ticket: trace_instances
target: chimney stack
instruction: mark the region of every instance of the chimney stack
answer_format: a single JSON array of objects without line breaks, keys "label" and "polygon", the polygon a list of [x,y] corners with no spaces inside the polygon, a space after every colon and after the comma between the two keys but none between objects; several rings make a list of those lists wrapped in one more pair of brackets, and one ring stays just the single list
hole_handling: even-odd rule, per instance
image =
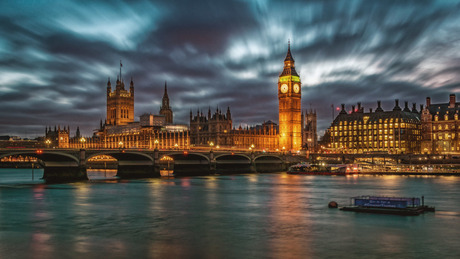
[{"label": "chimney stack", "polygon": [[450,94],[449,103],[449,108],[455,108],[456,98],[455,94]]}]

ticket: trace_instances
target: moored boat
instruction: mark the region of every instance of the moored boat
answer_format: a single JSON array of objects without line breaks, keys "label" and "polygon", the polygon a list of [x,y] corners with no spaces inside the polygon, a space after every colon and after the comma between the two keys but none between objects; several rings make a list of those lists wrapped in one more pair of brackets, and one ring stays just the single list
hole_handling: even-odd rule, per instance
[{"label": "moored boat", "polygon": [[436,208],[424,205],[424,198],[422,195],[422,203],[420,203],[420,198],[410,197],[397,197],[375,196],[358,196],[351,198],[352,202],[352,205],[340,208],[340,210],[347,211],[361,212],[368,213],[385,214],[389,214],[407,216],[416,216],[421,214],[425,212],[434,212]]},{"label": "moored boat", "polygon": [[295,165],[290,166],[288,171],[286,172],[289,174],[314,175],[345,175],[350,173],[347,169],[347,165],[339,164],[316,164],[304,163],[300,163]]}]

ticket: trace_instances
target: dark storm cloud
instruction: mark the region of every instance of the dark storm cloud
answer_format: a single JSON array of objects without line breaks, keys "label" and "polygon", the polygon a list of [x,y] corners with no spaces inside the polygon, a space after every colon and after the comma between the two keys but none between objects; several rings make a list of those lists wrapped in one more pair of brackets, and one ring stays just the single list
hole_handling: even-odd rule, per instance
[{"label": "dark storm cloud", "polygon": [[287,39],[291,39],[291,47],[302,82],[302,109],[317,109],[319,130],[324,130],[332,120],[331,104],[336,107],[343,103],[350,109],[359,101],[367,108],[376,108],[376,100],[381,100],[385,109],[393,109],[394,100],[423,103],[428,95],[438,102],[447,101],[448,94],[460,91],[460,25],[460,6],[458,1],[210,1],[64,1],[57,3],[49,1],[6,1],[0,3],[0,100],[0,134],[43,135],[45,126],[70,125],[73,133],[78,125],[86,135],[99,125],[99,119],[105,119],[106,85],[109,76],[114,88],[121,59],[126,88],[132,76],[135,86],[135,116],[145,113],[158,113],[165,82],[168,81],[168,91],[176,122],[187,124],[190,110],[215,111],[217,107],[224,112],[230,106],[235,126],[261,123],[268,120],[278,121],[277,78],[282,69],[287,46]]}]

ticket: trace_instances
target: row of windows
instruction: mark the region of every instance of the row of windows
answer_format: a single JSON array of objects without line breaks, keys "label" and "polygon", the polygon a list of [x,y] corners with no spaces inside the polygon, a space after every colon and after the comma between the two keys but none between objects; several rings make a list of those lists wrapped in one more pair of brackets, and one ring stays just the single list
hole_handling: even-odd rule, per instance
[{"label": "row of windows", "polygon": [[340,126],[334,126],[333,129],[336,130],[355,130],[360,129],[358,130],[365,129],[375,129],[394,128],[394,129],[401,128],[419,128],[422,126],[418,124],[411,124],[401,123],[400,125],[397,123],[393,124],[391,123],[389,124],[380,124],[366,125],[368,124],[363,125],[359,124],[360,125]]},{"label": "row of windows", "polygon": [[[350,148],[357,147],[376,148],[389,148],[387,147],[394,148],[398,148],[400,147],[399,142],[392,142],[394,141],[389,142],[385,141],[386,142],[371,142],[361,143],[363,142],[355,143],[336,143],[338,142],[332,143],[332,147],[335,148]],[[401,142],[401,146],[405,146],[403,142]]]},{"label": "row of windows", "polygon": [[[354,125],[361,124],[367,124],[367,122],[369,118],[369,116],[364,116],[362,121],[355,120],[348,123],[348,121],[341,121],[340,120],[339,125],[346,125],[350,124],[351,125],[356,124]],[[394,121],[397,125],[399,123],[400,119],[398,118],[392,119],[394,118],[391,118],[387,119],[379,119],[378,122],[376,121],[371,122],[374,124],[380,124],[384,123],[386,124],[390,123],[391,125]],[[400,123],[403,124],[404,124],[404,122]]]},{"label": "row of windows", "polygon": [[[447,120],[445,121],[449,120],[449,118],[447,114],[445,115],[444,116],[444,120]],[[436,120],[434,121],[438,121],[439,120],[439,116],[437,115],[436,114],[434,118]],[[458,114],[455,114],[454,116],[454,120],[458,120]]]},{"label": "row of windows", "polygon": [[[445,124],[444,127],[441,125],[435,126],[437,125],[433,126],[433,130],[437,130],[435,129],[441,130],[446,129],[444,130],[449,130],[449,124]],[[455,130],[456,126],[455,128],[455,125],[451,125],[450,128],[450,129]],[[460,125],[456,128],[459,129],[460,129]]]},{"label": "row of windows", "polygon": [[399,131],[394,131],[392,129],[388,130],[378,130],[371,131],[373,130],[365,131],[334,131],[332,132],[332,136],[358,136],[367,135],[372,136],[377,136],[385,134],[386,136],[387,134],[394,135],[392,134],[401,135],[406,135],[404,134],[408,133],[411,135],[419,135],[421,134],[421,130],[406,130],[402,129]]}]

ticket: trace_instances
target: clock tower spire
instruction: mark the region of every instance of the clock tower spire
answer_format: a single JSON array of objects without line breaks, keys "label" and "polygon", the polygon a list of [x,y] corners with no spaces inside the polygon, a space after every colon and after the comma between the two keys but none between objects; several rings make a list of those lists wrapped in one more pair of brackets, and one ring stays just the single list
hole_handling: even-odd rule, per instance
[{"label": "clock tower spire", "polygon": [[301,83],[300,78],[295,69],[295,62],[290,49],[290,42],[288,42],[288,49],[284,63],[284,67],[282,72],[279,77],[278,84],[279,114],[279,144],[280,150],[297,151],[301,149],[301,141],[302,143],[301,134]]}]

